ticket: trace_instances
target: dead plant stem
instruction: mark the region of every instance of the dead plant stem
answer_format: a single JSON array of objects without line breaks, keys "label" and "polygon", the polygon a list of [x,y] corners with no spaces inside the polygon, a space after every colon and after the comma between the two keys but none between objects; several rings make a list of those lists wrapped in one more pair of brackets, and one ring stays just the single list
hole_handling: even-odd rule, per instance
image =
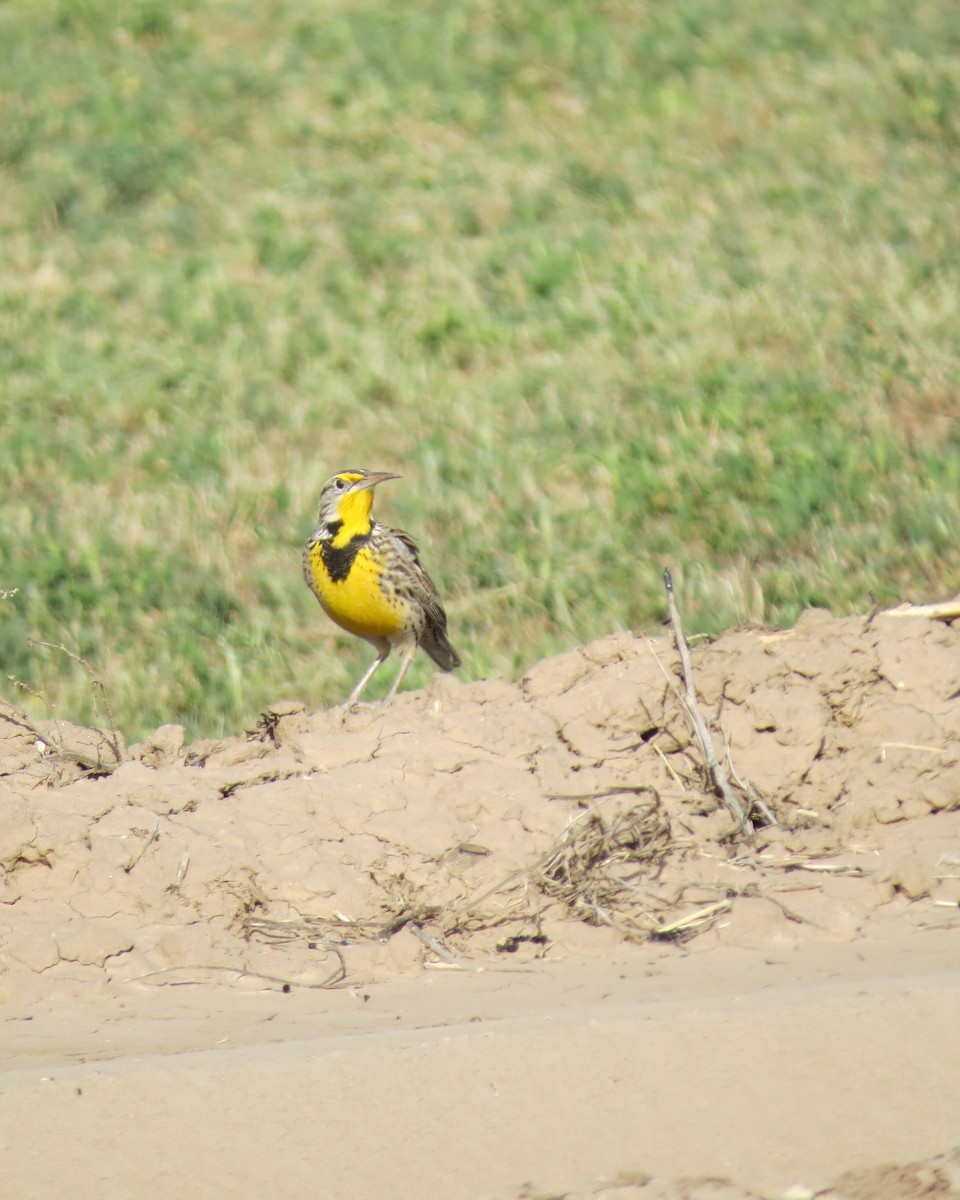
[{"label": "dead plant stem", "polygon": [[666,568],[662,574],[667,595],[668,610],[680,659],[684,685],[684,703],[700,748],[706,769],[715,793],[721,797],[739,826],[742,832],[754,833],[754,825],[736,796],[716,755],[711,733],[700,711],[693,679],[693,673],[688,644],[683,631],[670,572]]}]

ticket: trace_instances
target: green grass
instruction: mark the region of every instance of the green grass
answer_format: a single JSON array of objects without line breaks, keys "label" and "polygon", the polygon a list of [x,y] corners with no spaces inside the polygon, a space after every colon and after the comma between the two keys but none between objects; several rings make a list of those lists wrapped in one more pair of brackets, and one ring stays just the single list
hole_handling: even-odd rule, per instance
[{"label": "green grass", "polygon": [[[749,618],[788,624],[810,603],[842,613],[953,594],[960,585],[960,17],[952,2],[738,3],[523,0],[357,0],[188,3],[22,0],[0,7],[0,583],[18,594],[0,601],[0,670],[42,691],[60,716],[94,720],[90,683],[74,661],[29,641],[63,642],[91,661],[129,738],[171,720],[204,734],[248,725],[267,702],[292,694],[315,706],[341,700],[372,653],[330,627],[300,579],[299,556],[324,478],[346,465],[398,471],[405,479],[379,490],[377,513],[414,533],[446,600],[465,679],[518,671],[542,656],[618,628],[654,628],[664,612],[660,568],[671,566],[688,629],[715,631]],[[3,692],[41,710],[11,683]]]}]

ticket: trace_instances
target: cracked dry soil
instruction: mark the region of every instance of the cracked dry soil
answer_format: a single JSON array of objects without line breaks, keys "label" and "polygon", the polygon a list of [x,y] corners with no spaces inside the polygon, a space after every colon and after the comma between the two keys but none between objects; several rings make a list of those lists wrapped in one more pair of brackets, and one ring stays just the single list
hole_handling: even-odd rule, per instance
[{"label": "cracked dry soil", "polygon": [[[179,983],[215,990],[319,987],[334,982],[368,985],[456,961],[463,968],[605,959],[616,953],[687,955],[729,947],[759,952],[858,942],[897,931],[956,929],[960,915],[960,630],[944,622],[912,617],[835,618],[813,609],[792,630],[741,629],[692,648],[700,707],[737,775],[755,787],[779,822],[744,840],[706,785],[678,688],[676,655],[669,641],[617,634],[535,665],[522,680],[463,683],[438,674],[423,692],[402,694],[390,705],[309,714],[297,701],[274,704],[253,731],[185,746],[180,727],[164,726],[113,769],[109,736],[58,722],[28,729],[0,708],[0,963],[0,996],[11,1013],[31,1004],[96,1004]],[[647,1180],[582,1195],[665,1197]],[[700,1184],[668,1195],[748,1196]]]}]

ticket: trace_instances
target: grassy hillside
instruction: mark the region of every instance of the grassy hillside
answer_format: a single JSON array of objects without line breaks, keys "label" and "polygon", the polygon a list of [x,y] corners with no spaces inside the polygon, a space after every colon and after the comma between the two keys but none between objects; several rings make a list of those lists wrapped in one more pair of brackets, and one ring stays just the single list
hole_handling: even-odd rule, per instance
[{"label": "grassy hillside", "polygon": [[[0,587],[18,591],[0,602],[0,670],[40,691],[62,717],[94,719],[89,679],[73,659],[30,641],[62,643],[91,662],[128,737],[175,719],[204,734],[249,723],[266,702],[292,694],[315,706],[341,700],[373,653],[329,625],[300,579],[299,556],[324,478],[345,466],[395,470],[405,477],[379,489],[377,514],[415,534],[446,601],[465,679],[517,671],[543,655],[620,627],[653,628],[662,616],[660,567],[671,565],[689,629],[714,630],[748,619],[787,624],[810,603],[842,613],[950,594],[960,586],[960,16],[951,0],[758,3],[506,0],[137,1],[16,0],[0,9]],[[43,702],[7,680],[2,692],[42,714]]]}]

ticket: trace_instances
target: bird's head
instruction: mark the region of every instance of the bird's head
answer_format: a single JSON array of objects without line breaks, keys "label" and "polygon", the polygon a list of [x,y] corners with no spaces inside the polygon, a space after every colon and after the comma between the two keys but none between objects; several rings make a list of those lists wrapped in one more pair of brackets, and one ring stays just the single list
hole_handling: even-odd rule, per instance
[{"label": "bird's head", "polygon": [[320,496],[317,527],[319,532],[325,533],[340,542],[345,542],[357,535],[369,532],[371,525],[370,515],[375,488],[380,482],[401,477],[389,472],[375,472],[359,468],[342,471],[332,476],[323,486]]}]

